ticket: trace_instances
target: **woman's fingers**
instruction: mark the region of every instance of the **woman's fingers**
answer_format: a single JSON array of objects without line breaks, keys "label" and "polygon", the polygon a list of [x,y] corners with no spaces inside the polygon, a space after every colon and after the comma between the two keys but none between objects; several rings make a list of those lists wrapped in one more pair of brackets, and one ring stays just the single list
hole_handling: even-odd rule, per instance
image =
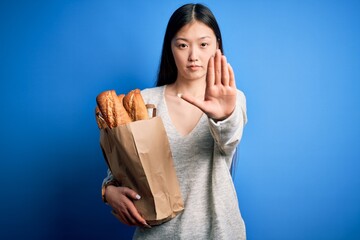
[{"label": "woman's fingers", "polygon": [[229,79],[229,86],[235,88],[236,88],[235,74],[234,73],[232,66],[228,63]]},{"label": "woman's fingers", "polygon": [[135,226],[136,225],[146,226],[148,225],[146,221],[140,214],[133,204],[128,208],[129,214],[129,218],[131,218]]},{"label": "woman's fingers", "polygon": [[208,64],[207,70],[207,74],[206,79],[208,87],[209,86],[211,86],[215,84],[215,80],[214,65],[214,57],[210,57]]},{"label": "woman's fingers", "polygon": [[228,86],[229,84],[229,75],[228,64],[225,56],[221,56],[221,82],[224,86]]},{"label": "woman's fingers", "polygon": [[[139,224],[136,220],[136,219],[132,217],[132,215],[128,212],[119,212],[119,213],[113,210],[112,213],[118,220],[127,225],[132,226],[145,226],[145,224]],[[146,226],[148,226],[147,223]]]},{"label": "woman's fingers", "polygon": [[133,226],[149,227],[146,221],[141,215],[136,208],[133,201],[137,201],[141,198],[136,192],[126,187],[115,187],[109,186],[107,189],[107,198],[109,203],[113,209],[113,213],[117,218],[119,220],[125,224]]},{"label": "woman's fingers", "polygon": [[124,187],[123,186],[122,191],[124,194],[125,195],[131,199],[135,200],[139,200],[141,197],[141,196],[131,189],[129,188]]},{"label": "woman's fingers", "polygon": [[215,85],[221,84],[221,74],[222,76],[221,63],[222,55],[220,50],[218,49],[216,52],[214,60],[215,80]]},{"label": "woman's fingers", "polygon": [[217,85],[221,85],[228,86],[230,82],[230,76],[229,69],[226,57],[222,54],[220,50],[218,49],[215,54],[215,56],[209,59],[207,75],[207,80],[208,86]]},{"label": "woman's fingers", "polygon": [[184,100],[193,105],[197,107],[211,118],[219,120],[224,119],[230,115],[234,108],[236,99],[236,92],[235,79],[233,70],[230,65],[227,61],[226,57],[222,55],[220,50],[218,49],[215,54],[215,56],[209,59],[207,75],[206,76],[206,86],[204,99],[199,99],[186,93],[179,96]]},{"label": "woman's fingers", "polygon": [[141,225],[148,226],[145,219],[142,217],[131,200],[130,199],[134,200],[138,200],[141,199],[140,195],[136,193],[136,192],[129,188],[125,188],[125,186],[122,190],[124,194],[124,195],[128,197],[128,199],[125,199],[125,203],[127,206],[127,211],[125,214],[125,215],[130,222],[134,225]]},{"label": "woman's fingers", "polygon": [[119,211],[119,213],[114,210],[111,213],[121,222],[127,225],[133,226],[131,225],[133,225],[131,220],[126,216],[125,215],[124,213],[120,213]]}]

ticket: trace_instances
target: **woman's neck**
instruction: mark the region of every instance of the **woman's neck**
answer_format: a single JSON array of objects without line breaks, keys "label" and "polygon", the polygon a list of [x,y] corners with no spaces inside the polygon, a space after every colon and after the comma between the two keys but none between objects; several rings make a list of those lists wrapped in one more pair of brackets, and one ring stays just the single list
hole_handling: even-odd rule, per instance
[{"label": "woman's neck", "polygon": [[168,88],[168,94],[175,95],[173,96],[177,96],[180,94],[189,94],[197,98],[203,98],[204,96],[206,84],[205,80],[203,81],[185,81],[177,80],[172,84],[168,85],[167,90]]}]

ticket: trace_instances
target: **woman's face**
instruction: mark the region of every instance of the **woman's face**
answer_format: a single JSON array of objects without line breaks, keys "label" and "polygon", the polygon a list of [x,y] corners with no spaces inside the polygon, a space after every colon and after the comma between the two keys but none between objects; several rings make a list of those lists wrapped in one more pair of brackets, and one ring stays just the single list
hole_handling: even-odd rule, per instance
[{"label": "woman's face", "polygon": [[208,62],[211,56],[215,56],[214,55],[218,46],[215,34],[214,34],[213,30],[203,23],[198,21],[194,21],[186,25],[180,29],[172,40],[171,47],[174,58],[178,71],[177,80],[190,80],[205,79],[206,75]]}]

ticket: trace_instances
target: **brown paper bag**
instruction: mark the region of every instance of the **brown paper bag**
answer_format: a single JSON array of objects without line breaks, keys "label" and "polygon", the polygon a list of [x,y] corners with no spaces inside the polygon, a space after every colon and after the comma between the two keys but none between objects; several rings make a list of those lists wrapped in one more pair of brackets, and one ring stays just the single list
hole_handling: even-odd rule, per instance
[{"label": "brown paper bag", "polygon": [[143,120],[137,121],[111,129],[107,128],[100,130],[100,144],[109,168],[116,180],[120,182],[122,186],[128,187],[138,193],[142,199],[134,201],[135,206],[149,225],[157,225],[169,220],[174,217],[182,211],[184,207],[179,185],[173,163],[169,142],[162,121],[160,117],[154,117],[148,120]]}]

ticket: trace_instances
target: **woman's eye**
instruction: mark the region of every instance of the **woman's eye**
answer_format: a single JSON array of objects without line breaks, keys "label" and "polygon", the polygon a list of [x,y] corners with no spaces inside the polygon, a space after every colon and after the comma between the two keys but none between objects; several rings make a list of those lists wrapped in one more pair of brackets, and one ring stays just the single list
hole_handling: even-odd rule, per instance
[{"label": "woman's eye", "polygon": [[179,48],[186,48],[188,46],[185,44],[179,44],[179,46],[178,44]]},{"label": "woman's eye", "polygon": [[208,45],[208,43],[201,43],[201,47],[207,47]]}]

